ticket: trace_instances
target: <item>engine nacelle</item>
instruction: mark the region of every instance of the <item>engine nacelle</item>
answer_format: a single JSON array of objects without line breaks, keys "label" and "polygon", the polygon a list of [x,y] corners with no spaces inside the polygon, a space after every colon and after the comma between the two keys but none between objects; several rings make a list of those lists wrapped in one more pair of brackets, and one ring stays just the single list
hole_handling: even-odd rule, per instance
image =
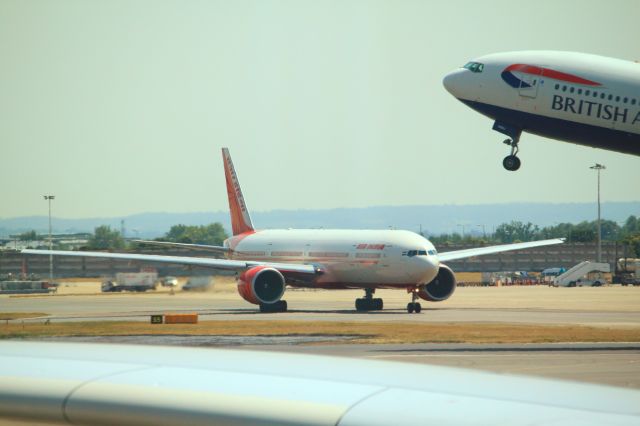
[{"label": "engine nacelle", "polygon": [[456,288],[456,280],[455,275],[451,269],[445,265],[441,264],[437,276],[430,282],[419,287],[418,296],[425,300],[434,302],[443,301],[449,298],[454,292]]},{"label": "engine nacelle", "polygon": [[284,294],[285,288],[285,280],[282,274],[276,269],[265,266],[257,266],[243,272],[237,279],[238,293],[247,301],[253,304],[271,304],[280,300]]}]

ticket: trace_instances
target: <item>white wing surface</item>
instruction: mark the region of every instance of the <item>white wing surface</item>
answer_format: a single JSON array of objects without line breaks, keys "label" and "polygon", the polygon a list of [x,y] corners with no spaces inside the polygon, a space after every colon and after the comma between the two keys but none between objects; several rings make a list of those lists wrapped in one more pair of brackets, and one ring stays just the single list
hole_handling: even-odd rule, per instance
[{"label": "white wing surface", "polygon": [[628,389],[504,375],[435,366],[347,358],[236,350],[96,344],[78,344],[5,341],[0,342],[0,420],[12,419],[79,425],[164,426],[175,425],[291,425],[371,426],[400,424],[413,425],[583,425],[640,425],[640,392]]},{"label": "white wing surface", "polygon": [[44,255],[86,257],[152,262],[179,264],[214,268],[215,269],[241,271],[257,266],[266,266],[275,268],[282,272],[293,272],[307,274],[315,274],[323,272],[315,265],[247,261],[193,257],[170,256],[139,254],[117,253],[75,251],[41,250],[25,249],[20,252],[26,254]]},{"label": "white wing surface", "polygon": [[535,241],[530,242],[509,244],[475,248],[439,253],[438,256],[439,260],[444,262],[454,260],[502,252],[514,250],[519,250],[537,247],[564,243],[564,239],[560,238],[561,239],[554,239]]},{"label": "white wing surface", "polygon": [[231,251],[229,248],[221,246],[217,246],[201,244],[180,243],[160,241],[138,240],[132,240],[135,242],[140,244],[153,245],[169,248],[182,248],[187,249],[209,251],[220,254],[225,254]]}]

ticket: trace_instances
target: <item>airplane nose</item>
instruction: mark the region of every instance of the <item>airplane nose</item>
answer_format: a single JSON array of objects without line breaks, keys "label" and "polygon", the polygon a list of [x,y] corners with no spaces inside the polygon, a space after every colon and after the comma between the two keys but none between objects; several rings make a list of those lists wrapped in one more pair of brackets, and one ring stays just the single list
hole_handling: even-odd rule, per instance
[{"label": "airplane nose", "polygon": [[454,96],[457,97],[459,92],[461,83],[462,75],[465,70],[458,69],[446,75],[443,80],[443,84],[447,91]]},{"label": "airplane nose", "polygon": [[436,277],[439,269],[439,260],[434,256],[429,256],[427,257],[422,257],[422,261],[423,265],[422,267],[424,275],[421,279],[425,282],[429,282]]}]

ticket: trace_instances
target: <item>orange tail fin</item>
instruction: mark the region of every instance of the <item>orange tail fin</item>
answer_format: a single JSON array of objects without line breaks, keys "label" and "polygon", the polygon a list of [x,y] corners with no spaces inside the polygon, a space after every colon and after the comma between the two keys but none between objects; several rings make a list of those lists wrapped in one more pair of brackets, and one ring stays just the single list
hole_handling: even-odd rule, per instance
[{"label": "orange tail fin", "polygon": [[222,152],[230,211],[232,228],[233,235],[243,234],[242,233],[255,231],[254,230],[250,215],[247,209],[237,176],[228,149],[222,147]]}]

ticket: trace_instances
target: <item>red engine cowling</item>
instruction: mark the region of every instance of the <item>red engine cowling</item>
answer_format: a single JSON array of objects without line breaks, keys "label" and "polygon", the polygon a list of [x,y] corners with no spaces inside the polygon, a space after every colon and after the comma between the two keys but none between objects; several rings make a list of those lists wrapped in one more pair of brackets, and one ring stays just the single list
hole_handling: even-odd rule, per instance
[{"label": "red engine cowling", "polygon": [[451,269],[445,265],[441,264],[437,276],[430,282],[419,287],[418,296],[425,300],[434,302],[443,301],[449,298],[454,292],[456,288],[456,280],[455,275]]},{"label": "red engine cowling", "polygon": [[285,280],[282,274],[276,269],[264,266],[257,266],[243,272],[237,279],[238,293],[247,301],[253,304],[271,304],[280,300],[284,293],[285,289]]}]

